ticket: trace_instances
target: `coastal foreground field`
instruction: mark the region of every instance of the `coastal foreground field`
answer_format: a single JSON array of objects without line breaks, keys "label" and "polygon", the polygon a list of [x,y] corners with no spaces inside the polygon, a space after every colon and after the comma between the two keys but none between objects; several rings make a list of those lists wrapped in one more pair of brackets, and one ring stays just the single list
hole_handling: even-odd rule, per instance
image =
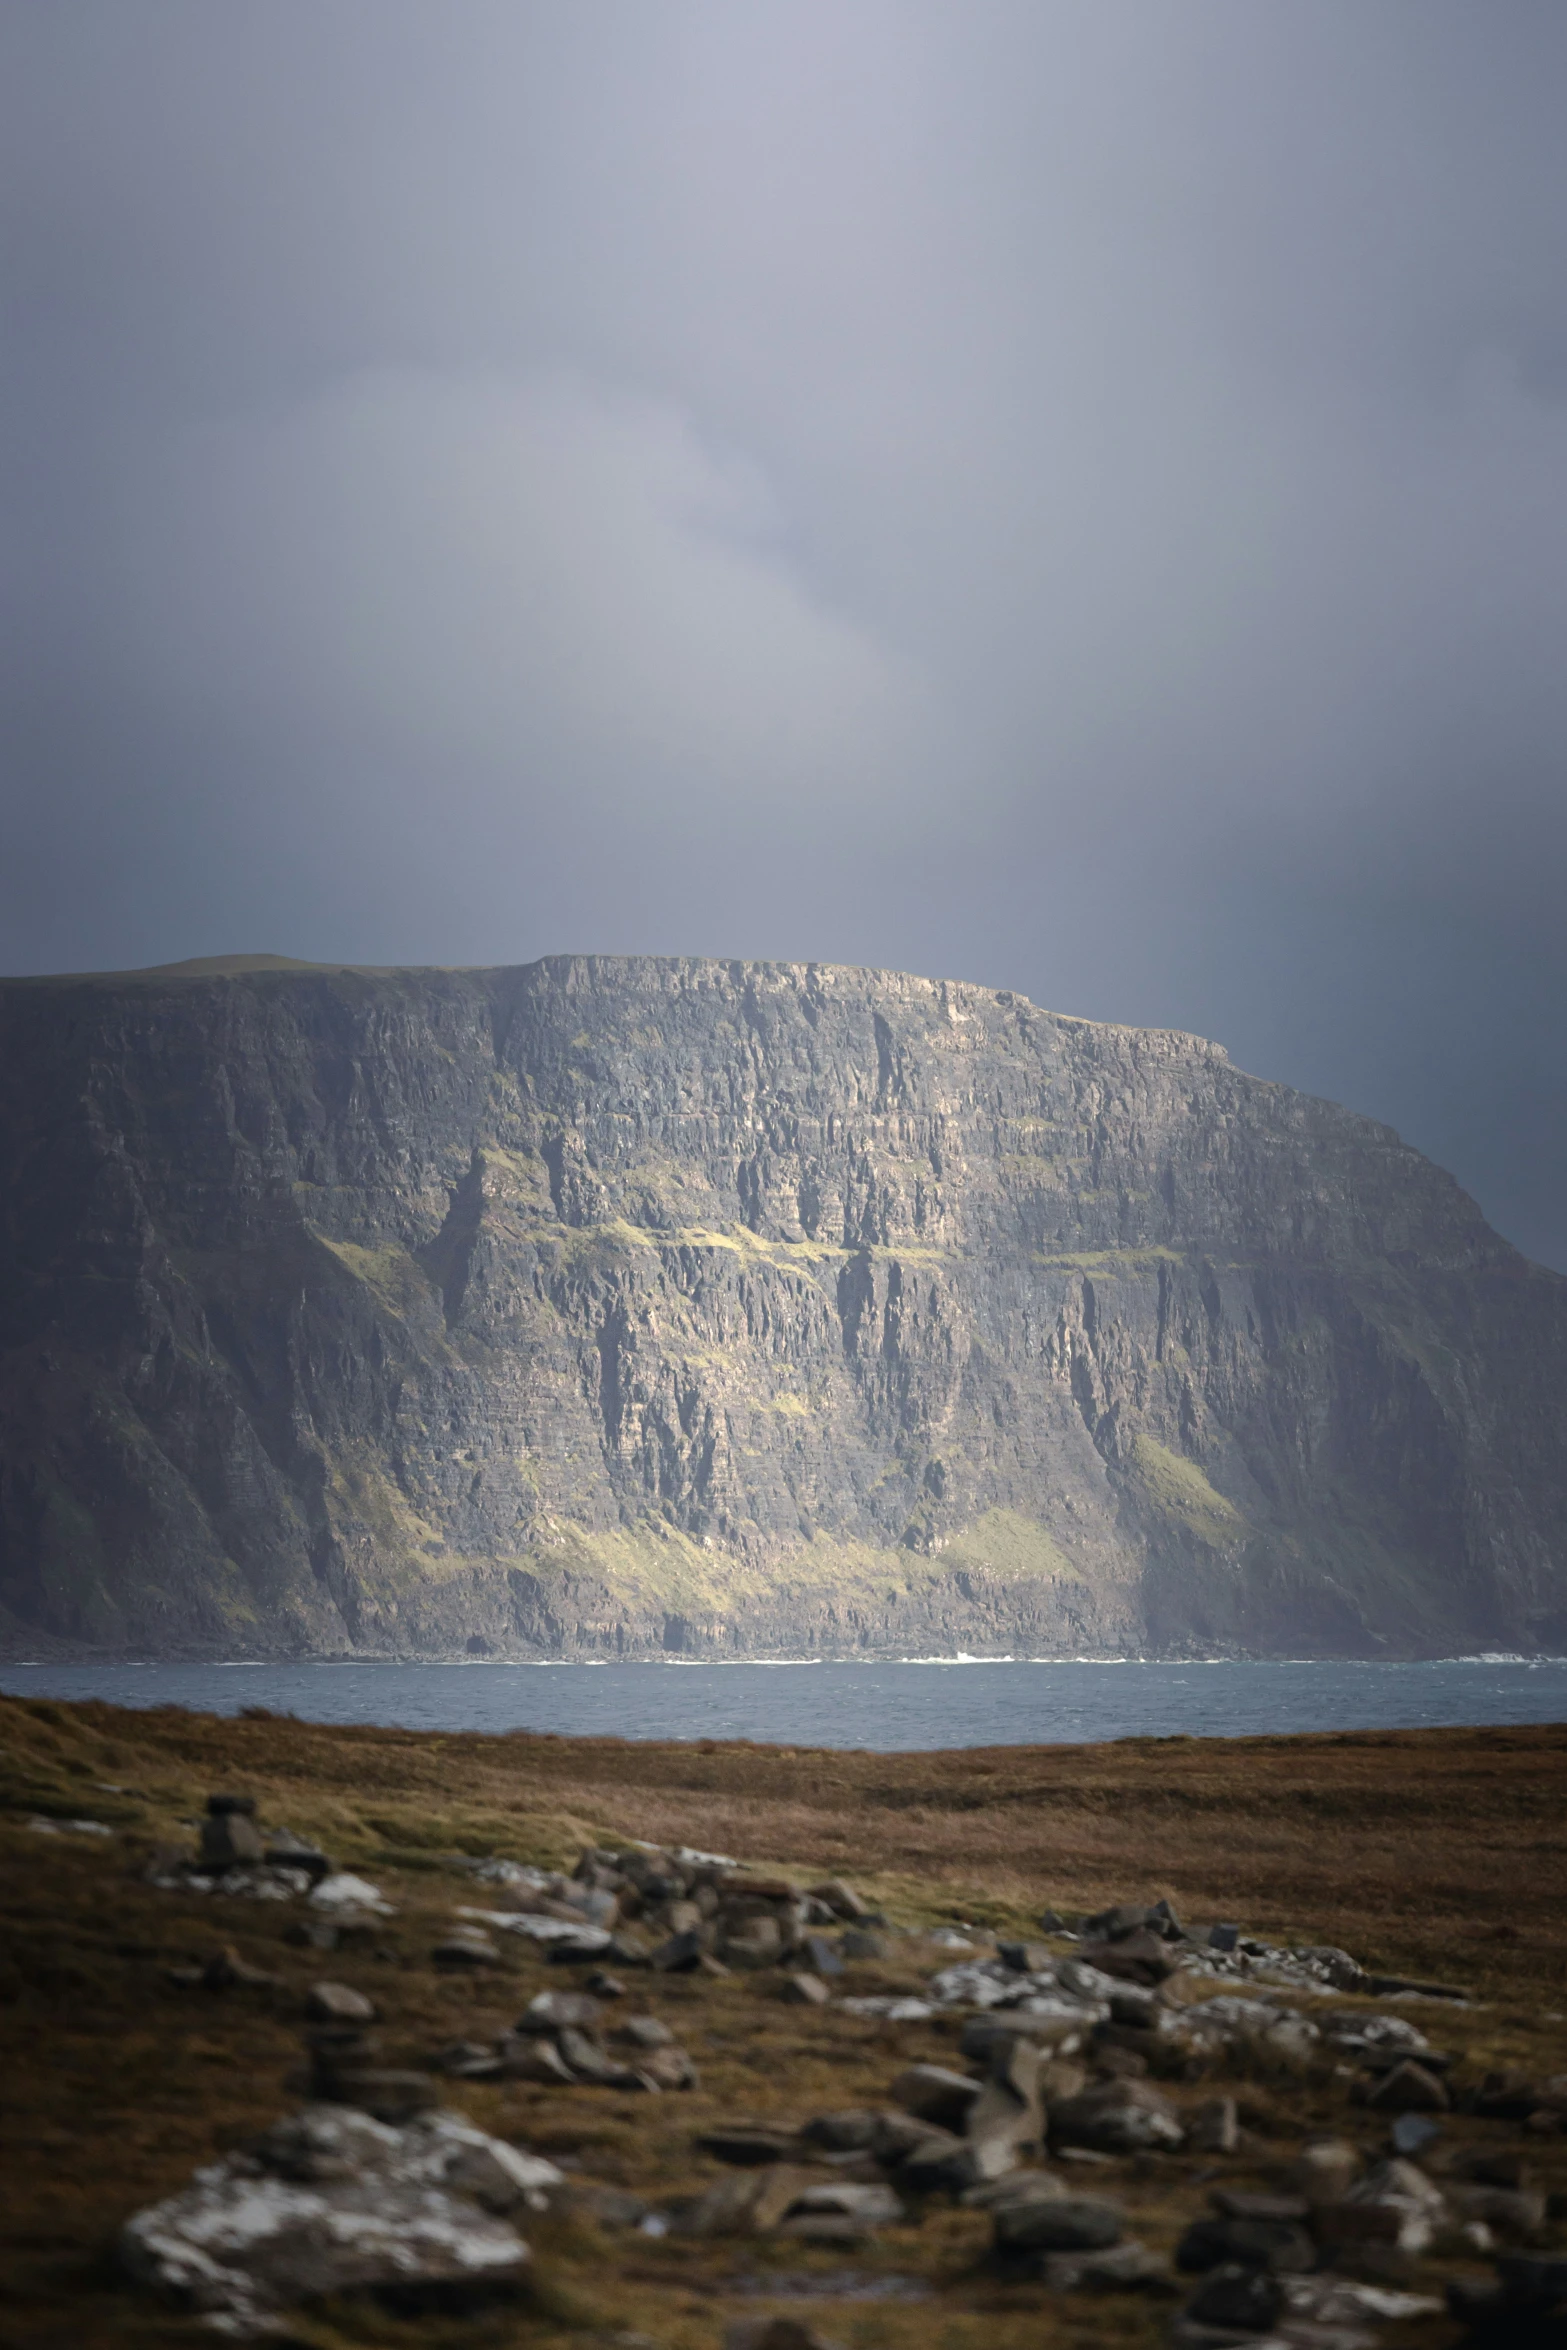
[{"label": "coastal foreground field", "polygon": [[[292,2300],[269,2338],[324,2349],[716,2350],[741,2320],[785,2317],[766,2350],[819,2340],[853,2350],[1006,2350],[1201,2339],[1186,2311],[1205,2274],[1174,2256],[1199,2220],[1238,2225],[1261,2194],[1309,2255],[1264,2259],[1257,2308],[1329,2266],[1412,2310],[1317,2310],[1318,2337],[1427,2347],[1471,2338],[1442,2304],[1448,2283],[1488,2286],[1508,2260],[1567,2248],[1567,1726],[895,1754],[456,1735],[0,1699],[1,2345],[10,2350],[213,2341],[208,2318],[127,2273],[124,2224],[327,2089],[400,2129],[436,2103],[563,2175],[501,2218],[493,2194],[475,2224],[526,2238],[532,2258],[492,2296],[452,2289]],[[907,2114],[944,2094],[917,2066],[987,2081],[1037,2116],[1043,2158],[1018,2129],[1019,2175],[1052,2181],[1148,2254],[1142,2276],[1073,2275],[1049,2227],[1007,2241],[994,2178],[964,2185],[971,2146],[918,2170]],[[1039,2025],[1039,2076],[1013,2082],[974,2030],[988,1994],[940,2002],[931,1980],[968,1963],[1035,1976],[1091,1954],[1119,1986],[1077,2035]],[[1434,2197],[1427,2229],[1351,2218],[1411,2113],[1433,2125],[1415,2156]],[[248,1869],[245,1839],[284,1832],[376,1890],[380,1904],[322,1903],[321,1863]],[[529,1888],[599,1852],[596,1924],[568,1964],[572,1903]],[[1201,2032],[1203,2005],[1240,1996],[1289,2010],[1313,2030]],[[1069,2119],[1124,2094],[1171,2118],[1133,2145]],[[1332,1946],[1359,1966],[1333,1983],[1244,1954],[1245,1939],[1270,1952]],[[1399,2018],[1424,2040],[1392,2095],[1367,2017]],[[516,2027],[542,1993],[598,1999],[576,2033]],[[1343,2142],[1334,2218],[1308,2189],[1312,2139]],[[1244,1945],[1217,1974],[1204,1961],[1210,1924],[1239,1924]],[[665,1875],[645,1847],[724,1857]],[[232,1838],[235,1870],[192,1875],[203,1833],[211,1859]],[[1175,1931],[1102,1914],[1164,1902]],[[947,2088],[940,2129],[963,2136],[963,2081]],[[560,1913],[555,1945],[509,1923]],[[1391,1991],[1396,1978],[1463,1993],[1463,2001]],[[861,2188],[859,2214],[830,2208],[843,2183]],[[935,2011],[900,2019],[873,2010],[902,1999]]]}]

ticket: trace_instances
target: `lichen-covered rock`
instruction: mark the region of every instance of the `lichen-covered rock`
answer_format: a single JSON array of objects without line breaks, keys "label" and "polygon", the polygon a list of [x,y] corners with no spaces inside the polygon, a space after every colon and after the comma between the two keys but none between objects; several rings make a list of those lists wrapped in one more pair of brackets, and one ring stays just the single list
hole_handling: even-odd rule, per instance
[{"label": "lichen-covered rock", "polygon": [[295,1653],[546,1655],[1191,1652],[1438,1654],[1567,1646],[1567,1284],[1502,1243],[1455,1184],[1378,1124],[1244,1075],[1201,1039],[1061,1018],[976,986],[817,966],[555,957],[515,971],[245,969],[0,983],[0,1643],[195,1655]]},{"label": "lichen-covered rock", "polygon": [[460,2301],[516,2287],[530,2257],[509,2216],[524,2207],[540,2208],[563,2176],[553,2165],[486,2136],[453,2113],[433,2113],[400,2130],[340,2106],[304,2108],[245,2151],[200,2171],[183,2191],[135,2215],[121,2232],[120,2255],[131,2276],[213,2316],[225,2331],[241,2334],[270,2331],[290,2305],[344,2292],[436,2293]]}]

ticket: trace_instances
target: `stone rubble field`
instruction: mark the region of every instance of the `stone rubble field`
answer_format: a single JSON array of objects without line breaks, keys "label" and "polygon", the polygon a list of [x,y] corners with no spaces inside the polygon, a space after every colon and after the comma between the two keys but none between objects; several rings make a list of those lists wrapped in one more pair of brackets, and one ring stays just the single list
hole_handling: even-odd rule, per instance
[{"label": "stone rubble field", "polygon": [[1243,1916],[1199,1917],[1137,1885],[1089,1912],[1039,1905],[1007,1929],[889,1897],[875,1879],[602,1834],[566,1852],[432,1847],[383,1866],[345,1865],[234,1783],[207,1793],[178,1840],[152,1842],[85,1813],[8,1814],[8,1864],[90,1919],[135,1926],[117,1948],[129,1987],[100,2055],[101,2095],[82,2161],[105,2164],[137,2089],[177,2045],[211,2068],[215,2122],[204,2158],[122,2206],[56,2314],[6,2329],[40,2283],[24,2257],[0,2304],[0,2344],[249,2340],[311,2346],[572,2343],[637,2350],[878,2350],[878,2345],[1171,2344],[1178,2350],[1426,2350],[1427,2345],[1567,2345],[1567,2036],[1548,2010],[1535,2063],[1490,2062],[1491,2004],[1463,1982],[1380,1969],[1333,1943],[1253,1934]]}]

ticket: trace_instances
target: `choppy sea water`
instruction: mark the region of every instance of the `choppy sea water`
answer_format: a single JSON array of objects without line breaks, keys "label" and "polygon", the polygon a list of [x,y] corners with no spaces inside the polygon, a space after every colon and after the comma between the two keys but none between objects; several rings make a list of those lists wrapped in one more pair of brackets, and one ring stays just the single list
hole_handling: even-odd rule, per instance
[{"label": "choppy sea water", "polygon": [[318,1722],[389,1724],[424,1730],[504,1732],[516,1729],[649,1740],[746,1739],[783,1746],[889,1750],[1104,1741],[1137,1736],[1225,1736],[1388,1728],[1552,1723],[1567,1720],[1567,1659],[1478,1658],[1421,1663],[1228,1661],[1171,1663],[954,1659],[871,1663],[677,1665],[260,1663],[0,1666],[0,1692],[141,1706],[168,1705],[230,1715],[249,1705]]}]

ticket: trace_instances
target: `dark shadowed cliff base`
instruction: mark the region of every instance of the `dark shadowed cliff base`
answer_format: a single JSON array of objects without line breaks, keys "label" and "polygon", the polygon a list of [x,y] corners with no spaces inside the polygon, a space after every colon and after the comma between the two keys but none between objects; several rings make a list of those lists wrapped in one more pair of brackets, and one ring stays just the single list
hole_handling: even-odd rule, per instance
[{"label": "dark shadowed cliff base", "polygon": [[1236,1071],[1211,1043],[1057,1017],[980,987],[829,967],[570,957],[499,971],[325,969],[250,958],[160,972],[0,985],[0,1632],[14,1654],[654,1656],[953,1653],[1406,1655],[1567,1649],[1567,1285],[1500,1241],[1454,1182],[1375,1123]]}]

